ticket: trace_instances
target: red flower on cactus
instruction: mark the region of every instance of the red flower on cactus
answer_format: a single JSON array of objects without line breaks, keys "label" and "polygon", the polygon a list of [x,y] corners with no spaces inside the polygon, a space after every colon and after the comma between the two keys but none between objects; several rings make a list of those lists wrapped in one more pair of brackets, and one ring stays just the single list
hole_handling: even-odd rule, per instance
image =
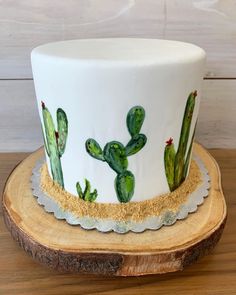
[{"label": "red flower on cactus", "polygon": [[172,145],[173,141],[173,138],[170,137],[169,140],[166,141],[166,145],[168,146]]},{"label": "red flower on cactus", "polygon": [[45,108],[45,104],[42,100],[41,102],[41,105],[43,109]]}]

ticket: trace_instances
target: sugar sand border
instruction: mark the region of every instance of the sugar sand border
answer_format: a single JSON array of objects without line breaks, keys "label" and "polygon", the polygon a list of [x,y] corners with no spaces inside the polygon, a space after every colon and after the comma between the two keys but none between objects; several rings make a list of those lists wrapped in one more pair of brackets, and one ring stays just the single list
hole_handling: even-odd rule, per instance
[{"label": "sugar sand border", "polygon": [[174,191],[170,193],[160,195],[148,200],[140,202],[118,203],[119,204],[109,203],[87,202],[61,188],[57,183],[53,182],[48,172],[46,162],[42,165],[40,173],[40,184],[42,191],[55,201],[62,210],[66,212],[71,212],[76,217],[87,217],[99,219],[107,219],[124,222],[134,221],[135,222],[141,222],[149,217],[160,216],[165,211],[177,212],[183,204],[187,201],[189,194],[195,191],[202,182],[201,172],[195,160],[192,160],[188,177],[181,185],[181,186]]}]

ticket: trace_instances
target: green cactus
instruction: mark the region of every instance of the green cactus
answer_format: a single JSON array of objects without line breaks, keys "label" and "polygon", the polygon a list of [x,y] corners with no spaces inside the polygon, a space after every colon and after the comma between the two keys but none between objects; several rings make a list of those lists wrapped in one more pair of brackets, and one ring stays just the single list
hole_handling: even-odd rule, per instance
[{"label": "green cactus", "polygon": [[85,181],[85,187],[84,191],[83,191],[79,182],[76,183],[76,187],[77,191],[79,197],[85,201],[94,202],[96,199],[98,194],[96,189],[95,188],[93,192],[91,192],[91,187],[90,183],[86,178]]},{"label": "green cactus", "polygon": [[186,178],[188,171],[190,159],[191,154],[192,150],[192,147],[195,135],[196,128],[197,122],[195,125],[193,134],[191,140],[190,146],[189,146],[187,154],[185,163],[184,168],[184,179]]},{"label": "green cactus", "polygon": [[107,143],[104,148],[104,159],[113,170],[118,173],[121,173],[127,169],[128,165],[128,161],[126,155],[126,151],[125,147],[119,142],[117,141],[113,141],[108,143]]},{"label": "green cactus", "polygon": [[60,157],[64,154],[66,145],[67,138],[68,132],[68,124],[67,117],[64,111],[60,108],[58,109],[57,110],[57,117],[58,135],[58,149]]},{"label": "green cactus", "polygon": [[190,130],[193,113],[195,104],[195,99],[197,95],[197,91],[190,93],[186,104],[185,111],[183,119],[181,131],[178,148],[175,159],[175,183],[178,187],[184,180],[184,173],[185,157],[185,153],[186,153]]},{"label": "green cactus", "polygon": [[178,187],[184,180],[183,178],[184,166],[185,161],[184,157],[185,156],[180,153],[176,153],[175,159],[175,163],[174,170],[175,170],[174,177],[174,181],[176,186]]},{"label": "green cactus", "polygon": [[117,175],[115,181],[115,187],[117,194],[118,200],[121,202],[125,203],[130,201],[134,193],[135,182],[135,178],[131,171],[125,170],[125,171]]},{"label": "green cactus", "polygon": [[127,116],[126,122],[127,124],[128,130],[132,138],[135,135],[139,134],[140,131],[145,118],[145,111],[143,107],[139,106],[135,106],[131,108]]},{"label": "green cactus", "polygon": [[143,134],[135,134],[128,143],[125,148],[126,152],[126,156],[130,156],[135,154],[139,151],[145,146],[147,139],[145,135]]},{"label": "green cactus", "polygon": [[195,100],[197,95],[197,91],[193,91],[195,92],[191,92],[187,100],[183,119],[182,124],[179,142],[178,149],[176,153],[174,147],[172,138],[166,142],[167,144],[165,150],[164,158],[165,166],[165,170],[168,184],[171,192],[175,189],[180,186],[180,184],[186,179],[189,164],[192,147],[194,136],[193,134],[189,148],[186,157],[186,153],[188,144],[191,125],[195,104]]},{"label": "green cactus", "polygon": [[174,176],[174,172],[175,156],[176,154],[172,138],[170,138],[166,143],[165,151],[164,153],[164,157],[165,171],[167,180],[170,190],[171,191],[173,191],[175,189]]},{"label": "green cactus", "polygon": [[104,157],[103,156],[103,152],[99,144],[93,139],[88,139],[86,142],[86,149],[89,154],[96,159],[100,160],[105,161]]},{"label": "green cactus", "polygon": [[61,161],[60,159],[64,153],[65,149],[68,132],[68,124],[67,117],[64,111],[60,107],[57,111],[57,131],[56,131],[52,117],[44,102],[41,102],[42,108],[43,120],[44,126],[43,130],[45,150],[50,160],[51,173],[54,181],[61,185],[64,189],[63,171],[62,173]]},{"label": "green cactus", "polygon": [[88,154],[98,160],[105,161],[117,174],[115,181],[115,188],[118,200],[121,202],[129,202],[134,194],[135,182],[135,178],[131,171],[127,171],[128,165],[128,161],[127,157],[135,154],[139,151],[145,146],[147,139],[145,135],[139,133],[143,124],[145,116],[145,112],[142,106],[136,106],[131,108],[127,115],[126,121],[128,130],[131,136],[131,138],[127,145],[125,146],[121,143],[117,141],[112,141],[106,144],[103,150],[103,152],[100,146],[95,140],[91,138],[86,141],[85,146]]}]

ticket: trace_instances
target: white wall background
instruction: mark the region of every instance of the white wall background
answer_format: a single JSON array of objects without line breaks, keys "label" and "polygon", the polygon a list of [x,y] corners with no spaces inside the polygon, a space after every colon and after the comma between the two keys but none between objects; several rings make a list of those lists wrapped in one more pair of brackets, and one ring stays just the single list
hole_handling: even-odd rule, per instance
[{"label": "white wall background", "polygon": [[30,51],[36,46],[48,42],[68,39],[102,37],[144,37],[180,40],[194,43],[204,48],[208,58],[203,91],[203,96],[197,133],[197,140],[208,147],[236,148],[236,142],[236,0],[69,0],[65,1],[59,0],[0,0],[0,151],[31,151],[42,145],[42,140],[38,116],[36,108],[30,61]]}]

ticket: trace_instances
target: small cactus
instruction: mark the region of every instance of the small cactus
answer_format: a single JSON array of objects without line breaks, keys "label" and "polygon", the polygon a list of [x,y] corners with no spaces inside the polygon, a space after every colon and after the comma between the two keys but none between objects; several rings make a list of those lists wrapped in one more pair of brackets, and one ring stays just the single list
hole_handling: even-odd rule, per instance
[{"label": "small cactus", "polygon": [[85,201],[94,202],[96,199],[98,194],[96,188],[92,193],[91,191],[91,187],[90,183],[86,178],[85,181],[85,187],[84,191],[83,191],[79,182],[76,183],[76,187],[79,198],[83,199]]},{"label": "small cactus", "polygon": [[112,141],[106,144],[103,150],[101,148],[99,144],[95,140],[91,138],[86,141],[85,146],[88,154],[98,160],[105,161],[117,174],[115,181],[115,188],[118,200],[125,203],[130,201],[133,196],[134,192],[135,184],[135,178],[131,171],[127,171],[128,165],[128,161],[127,157],[135,154],[139,151],[145,146],[147,139],[145,135],[139,133],[143,124],[145,116],[145,112],[142,106],[136,106],[131,108],[127,115],[126,121],[128,130],[131,136],[131,138],[127,145],[125,146],[121,143],[117,141]]},{"label": "small cactus", "polygon": [[[187,100],[183,119],[182,124],[179,142],[178,149],[176,153],[175,151],[172,137],[168,142],[166,146],[164,156],[165,170],[168,184],[171,192],[175,189],[180,186],[180,185],[185,179],[187,175],[190,158],[194,136],[194,131],[188,151],[187,150],[192,119],[193,114],[195,105],[195,100],[197,95],[197,91],[193,91],[195,92],[191,92]],[[187,151],[187,156],[185,155]]]},{"label": "small cactus", "polygon": [[68,123],[66,114],[61,108],[57,109],[57,132],[51,115],[44,102],[41,102],[42,108],[43,119],[44,129],[43,127],[44,144],[46,152],[50,160],[51,173],[54,181],[61,185],[64,189],[64,184],[63,175],[60,158],[61,158],[65,151],[66,144],[68,132]]}]

